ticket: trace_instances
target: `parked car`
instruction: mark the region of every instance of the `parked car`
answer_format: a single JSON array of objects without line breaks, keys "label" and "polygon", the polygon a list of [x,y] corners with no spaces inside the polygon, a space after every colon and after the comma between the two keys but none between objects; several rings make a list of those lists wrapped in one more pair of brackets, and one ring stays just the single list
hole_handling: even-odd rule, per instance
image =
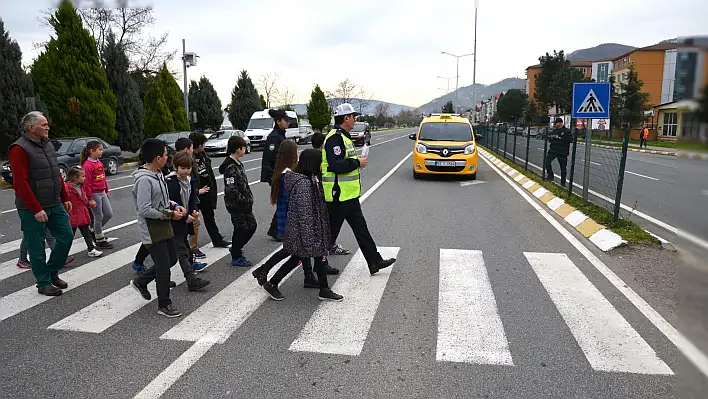
[{"label": "parked car", "polygon": [[[79,137],[77,138],[61,138],[51,140],[55,147],[61,175],[65,181],[69,168],[79,165],[81,151],[89,141],[96,140],[102,143],[104,151],[101,159],[107,175],[115,175],[124,162],[121,147],[108,144],[104,140],[94,137]],[[12,173],[9,162],[5,162],[1,168],[1,173],[4,180],[12,185]]]},{"label": "parked car", "polygon": [[231,137],[236,136],[244,138],[246,142],[246,153],[251,153],[251,144],[250,140],[242,130],[221,130],[214,133],[207,141],[205,145],[205,151],[209,156],[220,155],[227,155],[227,149],[228,141]]},{"label": "parked car", "polygon": [[191,132],[187,131],[181,132],[169,132],[160,134],[155,138],[165,141],[169,147],[171,147],[174,151],[175,147],[175,142],[180,138],[186,137],[188,138]]},{"label": "parked car", "polygon": [[371,145],[371,134],[369,126],[367,122],[356,122],[350,134],[353,141],[355,145],[365,145],[363,144]]}]

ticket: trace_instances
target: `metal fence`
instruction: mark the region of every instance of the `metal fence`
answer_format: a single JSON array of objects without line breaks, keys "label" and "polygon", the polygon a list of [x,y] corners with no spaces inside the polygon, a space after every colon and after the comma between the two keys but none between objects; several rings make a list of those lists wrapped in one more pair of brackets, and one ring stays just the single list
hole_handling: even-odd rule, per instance
[{"label": "metal fence", "polygon": [[[604,135],[601,131],[591,135],[585,128],[577,129],[573,119],[571,131],[573,136],[566,162],[567,177],[564,187],[569,195],[574,193],[593,203],[603,207],[613,213],[613,221],[617,220],[619,214],[624,171],[627,153],[629,130],[625,131],[625,140],[622,146],[611,149],[592,146],[593,141],[601,140]],[[560,186],[561,182],[560,162],[564,159],[552,159],[548,158],[549,139],[552,129],[548,127],[479,125],[475,127],[475,133],[483,135],[480,143],[502,157],[545,179],[550,177],[544,165],[549,161],[555,177],[552,182]],[[586,145],[586,139],[589,139],[590,145]]]}]

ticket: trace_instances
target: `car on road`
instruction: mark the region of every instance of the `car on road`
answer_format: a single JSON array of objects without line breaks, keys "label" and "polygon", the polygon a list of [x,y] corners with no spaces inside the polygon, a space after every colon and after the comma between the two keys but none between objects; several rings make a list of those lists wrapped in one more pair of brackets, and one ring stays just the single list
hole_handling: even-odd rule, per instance
[{"label": "car on road", "polygon": [[[93,137],[77,137],[75,138],[66,138],[52,139],[56,152],[62,178],[66,180],[68,171],[71,167],[78,166],[80,162],[80,155],[81,151],[89,141],[97,140],[102,144],[104,151],[101,159],[107,175],[114,175],[124,163],[124,159],[122,155],[122,151],[119,146],[111,145],[99,138]],[[0,168],[3,179],[12,185],[12,173],[9,162],[5,162]]]},{"label": "car on road", "polygon": [[184,131],[180,132],[168,132],[160,134],[155,138],[165,141],[169,147],[171,147],[174,151],[176,141],[180,138],[186,137],[188,138],[191,133],[190,131]]},{"label": "car on road", "polygon": [[350,133],[351,138],[355,145],[365,145],[363,144],[371,145],[371,134],[368,122],[356,122],[353,128]]},{"label": "car on road", "polygon": [[205,151],[209,156],[222,155],[228,155],[227,150],[228,140],[232,137],[236,136],[244,138],[246,142],[246,153],[251,153],[251,144],[250,140],[242,130],[220,130],[212,134],[205,144]]},{"label": "car on road", "polygon": [[413,153],[413,172],[414,178],[419,178],[423,175],[458,175],[467,177],[474,180],[476,176],[478,163],[478,153],[476,143],[478,136],[474,134],[469,120],[461,116],[453,114],[431,114],[421,122],[418,132],[410,134],[409,139],[416,141]]}]

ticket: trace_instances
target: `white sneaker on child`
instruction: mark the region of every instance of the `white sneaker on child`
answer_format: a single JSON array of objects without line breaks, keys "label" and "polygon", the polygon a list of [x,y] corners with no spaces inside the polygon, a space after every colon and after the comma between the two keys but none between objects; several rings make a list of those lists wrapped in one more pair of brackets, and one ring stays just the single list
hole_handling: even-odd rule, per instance
[{"label": "white sneaker on child", "polygon": [[94,249],[88,252],[88,256],[91,257],[101,257],[103,254],[104,253],[100,251],[94,248]]}]

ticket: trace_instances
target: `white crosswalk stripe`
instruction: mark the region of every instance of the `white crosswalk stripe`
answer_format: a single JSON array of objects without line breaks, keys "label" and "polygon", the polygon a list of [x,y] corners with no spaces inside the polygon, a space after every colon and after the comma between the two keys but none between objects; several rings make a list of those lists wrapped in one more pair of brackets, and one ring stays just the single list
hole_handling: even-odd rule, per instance
[{"label": "white crosswalk stripe", "polygon": [[[606,372],[669,375],[674,373],[649,344],[591,282],[566,254],[525,252],[526,264],[538,278],[579,347],[583,355],[594,370]],[[501,314],[509,309],[499,308],[488,272],[488,264],[481,250],[439,249],[439,262],[436,361],[488,365],[514,366],[517,360],[509,344],[504,323]],[[380,251],[384,258],[397,257],[400,263],[371,276],[361,250],[357,251],[337,278],[332,290],[346,297],[341,303],[321,302],[288,348],[292,351],[359,356],[364,349],[380,308],[387,305],[384,295],[390,279],[394,279],[406,250],[396,247],[381,247]],[[258,264],[241,275],[175,324],[158,333],[160,339],[223,344],[269,298],[249,272],[270,257],[272,253]],[[82,307],[45,328],[56,330],[100,334],[120,323],[136,322],[135,313],[152,302],[143,300],[129,285],[111,292],[89,304],[79,302]],[[133,262],[139,243],[91,261],[60,275],[70,284],[66,291],[74,290]],[[0,322],[7,323],[10,318],[55,298],[40,295],[33,284],[0,298]],[[230,254],[228,248],[204,248],[211,266]],[[178,265],[172,268],[172,279],[179,284],[185,280]],[[155,299],[156,295],[153,283],[148,287]],[[139,317],[157,317],[152,311]],[[66,306],[71,306],[75,301],[63,300]]]}]

